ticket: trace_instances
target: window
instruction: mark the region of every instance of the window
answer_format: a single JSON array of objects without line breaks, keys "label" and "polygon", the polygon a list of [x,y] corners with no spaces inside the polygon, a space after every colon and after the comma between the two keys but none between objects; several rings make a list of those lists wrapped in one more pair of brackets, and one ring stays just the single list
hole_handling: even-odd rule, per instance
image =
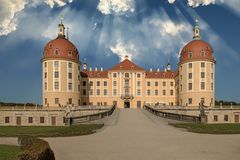
[{"label": "window", "polygon": [[180,79],[182,82],[183,77],[182,79],[182,75],[180,75]]},{"label": "window", "polygon": [[150,96],[150,90],[148,88],[147,93],[147,95]]},{"label": "window", "polygon": [[212,63],[211,65],[211,69],[214,69],[214,65]]},{"label": "window", "polygon": [[47,82],[45,82],[44,85],[44,89],[47,90]]},{"label": "window", "polygon": [[10,123],[10,117],[5,117],[5,123]]},{"label": "window", "polygon": [[155,90],[155,94],[157,97],[158,93],[158,90]]},{"label": "window", "polygon": [[214,115],[214,121],[217,122],[218,120],[218,116],[216,115]]},{"label": "window", "polygon": [[70,90],[71,92],[72,88],[72,83],[68,83],[68,90]]},{"label": "window", "polygon": [[59,104],[59,98],[55,98],[55,104]]},{"label": "window", "polygon": [[163,90],[163,95],[166,95],[166,90]]},{"label": "window", "polygon": [[192,52],[189,52],[188,55],[189,58],[192,58],[193,54]]},{"label": "window", "polygon": [[83,81],[82,84],[82,86],[86,86],[86,81]]},{"label": "window", "polygon": [[44,123],[44,117],[40,117],[40,123]]},{"label": "window", "polygon": [[54,72],[54,76],[55,78],[59,78],[59,72]]},{"label": "window", "polygon": [[47,102],[47,98],[44,99],[45,104],[49,103]]},{"label": "window", "polygon": [[92,97],[93,93],[93,89],[90,89],[89,91],[89,95],[91,95]]},{"label": "window", "polygon": [[68,68],[72,68],[72,63],[68,63]]},{"label": "window", "polygon": [[104,89],[104,95],[107,96],[107,89]]},{"label": "window", "polygon": [[44,63],[45,69],[47,66],[47,62]]},{"label": "window", "polygon": [[150,86],[151,84],[149,80],[147,83],[147,86]]},{"label": "window", "polygon": [[97,89],[97,95],[100,95],[100,89]]},{"label": "window", "polygon": [[78,85],[78,91],[80,91],[80,85]]},{"label": "window", "polygon": [[129,86],[129,79],[126,79],[125,82],[125,86]]},{"label": "window", "polygon": [[71,57],[72,57],[72,51],[68,51],[68,56]]},{"label": "window", "polygon": [[100,81],[97,81],[97,86],[100,86]]},{"label": "window", "polygon": [[117,89],[114,89],[113,91],[113,95],[117,95]]},{"label": "window", "polygon": [[68,78],[71,79],[72,79],[72,73],[68,73]]},{"label": "window", "polygon": [[205,78],[205,72],[201,72],[201,78]]},{"label": "window", "polygon": [[201,89],[204,90],[205,88],[205,82],[201,82]]},{"label": "window", "polygon": [[224,121],[227,122],[228,120],[228,115],[224,115]]},{"label": "window", "polygon": [[59,61],[54,61],[54,67],[59,67]]},{"label": "window", "polygon": [[44,78],[47,78],[47,72],[44,73]]},{"label": "window", "polygon": [[205,63],[203,62],[201,62],[201,68],[204,68],[205,67]]},{"label": "window", "polygon": [[174,91],[172,90],[170,90],[170,95],[173,96],[174,95]]},{"label": "window", "polygon": [[189,79],[192,79],[192,73],[189,73],[188,76]]},{"label": "window", "polygon": [[113,77],[116,78],[117,76],[117,74],[115,73],[113,73]]},{"label": "window", "polygon": [[129,78],[129,73],[125,73],[125,78]]},{"label": "window", "polygon": [[158,86],[158,82],[155,82],[155,86]]},{"label": "window", "polygon": [[192,98],[189,98],[188,100],[188,104],[192,104]]},{"label": "window", "polygon": [[188,68],[192,68],[192,63],[189,63],[188,66]]},{"label": "window", "polygon": [[90,86],[93,86],[93,81],[90,81]]},{"label": "window", "polygon": [[104,81],[104,86],[107,86],[107,81]]},{"label": "window", "polygon": [[137,91],[137,95],[140,96],[141,94],[141,90],[139,88]]},{"label": "window", "polygon": [[33,123],[33,117],[28,117],[28,123]]},{"label": "window", "polygon": [[137,81],[137,86],[140,87],[141,86],[141,82],[139,81]]},{"label": "window", "polygon": [[211,90],[214,90],[214,86],[212,82],[211,85]]},{"label": "window", "polygon": [[182,91],[182,87],[183,88],[181,84],[180,86],[180,90]]},{"label": "window", "polygon": [[139,72],[137,75],[137,78],[140,78],[141,76],[141,74]]},{"label": "window", "polygon": [[68,103],[71,104],[72,104],[72,98],[69,98]]},{"label": "window", "polygon": [[55,55],[59,55],[59,50],[56,49],[54,52]]},{"label": "window", "polygon": [[117,86],[117,81],[113,81],[113,86]]},{"label": "window", "polygon": [[83,95],[86,95],[86,89],[83,89],[82,92]]},{"label": "window", "polygon": [[211,79],[214,79],[214,75],[215,74],[211,73]]},{"label": "window", "polygon": [[164,87],[165,85],[166,87],[166,82],[165,81],[162,83]]},{"label": "window", "polygon": [[174,86],[174,82],[170,82],[170,86]]},{"label": "window", "polygon": [[203,50],[201,50],[200,54],[203,58],[205,55],[205,51]]},{"label": "window", "polygon": [[129,89],[125,89],[125,94],[128,95],[129,95]]},{"label": "window", "polygon": [[188,83],[188,90],[192,90],[192,83]]},{"label": "window", "polygon": [[59,82],[55,82],[54,84],[54,88],[55,90],[59,90]]}]

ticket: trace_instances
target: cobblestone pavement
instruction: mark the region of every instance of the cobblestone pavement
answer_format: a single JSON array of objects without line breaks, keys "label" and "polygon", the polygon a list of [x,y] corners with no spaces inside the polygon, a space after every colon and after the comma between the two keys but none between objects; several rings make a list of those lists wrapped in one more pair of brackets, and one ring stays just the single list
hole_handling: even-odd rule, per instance
[{"label": "cobblestone pavement", "polygon": [[190,133],[180,129],[178,129],[168,125],[168,120],[157,117],[144,110],[138,109],[118,109],[111,117],[106,120],[106,124],[104,128],[95,134],[84,136],[61,138],[46,138],[50,145],[54,151],[57,160],[133,160],[240,160],[240,135],[215,135]]}]

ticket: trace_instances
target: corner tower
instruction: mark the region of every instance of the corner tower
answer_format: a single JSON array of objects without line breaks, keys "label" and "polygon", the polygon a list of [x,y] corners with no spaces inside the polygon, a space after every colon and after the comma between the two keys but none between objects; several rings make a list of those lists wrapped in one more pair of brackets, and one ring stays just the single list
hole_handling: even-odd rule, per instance
[{"label": "corner tower", "polygon": [[179,68],[179,104],[183,106],[199,106],[199,102],[204,102],[204,106],[215,106],[215,65],[216,61],[215,61],[212,47],[207,43],[201,40],[200,29],[197,19],[196,24],[193,30],[193,40],[183,47],[180,55]]},{"label": "corner tower", "polygon": [[61,20],[61,22],[58,26],[58,34],[57,38],[47,43],[44,49],[43,53],[43,57],[41,61],[42,65],[42,90],[43,106],[55,107],[60,106],[65,106],[69,104],[76,106],[80,104],[80,85],[79,64],[80,66],[79,58],[79,54],[77,49],[74,44],[65,38],[65,29],[64,25]]}]

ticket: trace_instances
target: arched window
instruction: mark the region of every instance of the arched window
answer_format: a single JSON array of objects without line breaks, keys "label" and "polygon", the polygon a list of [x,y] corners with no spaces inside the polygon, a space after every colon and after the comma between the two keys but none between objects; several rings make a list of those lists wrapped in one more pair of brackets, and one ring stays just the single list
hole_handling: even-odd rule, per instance
[{"label": "arched window", "polygon": [[188,55],[189,58],[192,58],[193,54],[192,52],[189,52]]}]

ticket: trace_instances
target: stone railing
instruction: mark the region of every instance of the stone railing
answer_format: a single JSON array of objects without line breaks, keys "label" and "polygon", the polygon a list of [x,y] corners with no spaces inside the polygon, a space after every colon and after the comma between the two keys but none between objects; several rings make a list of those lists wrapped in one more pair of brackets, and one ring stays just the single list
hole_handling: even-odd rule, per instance
[{"label": "stone railing", "polygon": [[[201,122],[201,118],[200,116],[190,115],[178,113],[177,113],[170,112],[166,111],[170,109],[161,109],[161,110],[158,108],[154,108],[150,106],[146,105],[144,105],[144,109],[145,109],[150,112],[158,116],[165,118],[177,120],[183,121],[194,122]],[[175,110],[177,110],[178,107],[174,109]]]},{"label": "stone railing", "polygon": [[78,116],[74,116],[74,115],[70,117],[65,117],[65,123],[69,125],[75,124],[82,123],[95,120],[101,119],[107,116],[110,116],[114,111],[116,107],[114,106],[113,106],[110,108],[101,110],[97,110],[99,111],[93,114],[84,115]]}]

